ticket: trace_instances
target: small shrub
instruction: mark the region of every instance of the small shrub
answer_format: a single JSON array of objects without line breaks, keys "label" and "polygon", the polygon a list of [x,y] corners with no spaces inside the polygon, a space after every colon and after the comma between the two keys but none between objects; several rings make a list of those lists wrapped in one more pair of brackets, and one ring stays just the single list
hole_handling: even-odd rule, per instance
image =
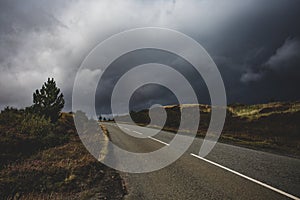
[{"label": "small shrub", "polygon": [[0,125],[4,126],[15,127],[21,122],[23,115],[24,111],[22,110],[18,110],[15,108],[10,107],[6,107],[2,112],[1,110],[0,117]]},{"label": "small shrub", "polygon": [[28,156],[41,150],[61,145],[69,141],[70,131],[74,134],[76,130],[72,124],[71,116],[64,120],[60,119],[58,122],[54,124],[49,121],[51,120],[37,114],[25,111],[7,107],[5,110],[1,111],[0,116],[0,170],[6,165],[11,163],[17,160],[21,160],[27,158]]},{"label": "small shrub", "polygon": [[24,118],[21,122],[20,127],[19,125],[18,130],[21,134],[25,134],[36,137],[43,137],[47,135],[48,134],[52,133],[53,127],[53,126],[50,121],[50,119],[45,119],[45,117],[33,114],[27,113]]}]

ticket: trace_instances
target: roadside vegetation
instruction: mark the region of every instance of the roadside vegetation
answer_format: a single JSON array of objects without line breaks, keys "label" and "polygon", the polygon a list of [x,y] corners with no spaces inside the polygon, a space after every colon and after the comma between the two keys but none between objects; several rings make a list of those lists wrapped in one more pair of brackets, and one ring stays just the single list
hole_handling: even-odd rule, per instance
[{"label": "roadside vegetation", "polygon": [[123,188],[120,175],[116,171],[105,166],[96,160],[85,148],[82,144],[76,132],[72,113],[61,113],[64,103],[63,96],[60,92],[53,79],[48,79],[41,90],[37,90],[34,94],[34,104],[28,108],[22,109],[7,107],[0,114],[0,199],[87,199],[91,198],[104,199],[122,199],[124,194],[124,188]]},{"label": "roadside vegetation", "polygon": [[[227,106],[227,115],[224,128],[221,136],[220,141],[233,144],[272,152],[291,156],[300,157],[300,102],[274,102],[272,103],[252,105],[235,104]],[[197,135],[204,138],[210,121],[211,109],[209,105],[171,105],[165,107],[168,116],[165,125],[163,129],[168,131],[177,132],[179,126],[181,109],[188,109],[194,106],[199,106],[201,118]],[[145,126],[151,121],[148,115],[149,110],[143,110],[138,112],[131,112],[131,116],[135,122]],[[188,128],[180,131],[183,132],[189,132]],[[121,116],[118,120],[122,120]]]}]

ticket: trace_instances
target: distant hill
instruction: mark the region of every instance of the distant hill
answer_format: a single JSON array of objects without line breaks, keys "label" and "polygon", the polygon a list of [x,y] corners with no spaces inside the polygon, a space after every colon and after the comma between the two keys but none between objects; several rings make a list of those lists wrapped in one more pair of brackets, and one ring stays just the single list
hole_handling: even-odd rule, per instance
[{"label": "distant hill", "polygon": [[[227,110],[227,115],[223,131],[221,136],[221,140],[227,142],[258,148],[262,148],[277,151],[281,153],[300,156],[300,142],[300,102],[271,102],[273,103],[251,105],[237,104],[228,105]],[[211,108],[209,105],[197,104],[187,104],[185,105],[172,105],[164,106],[167,113],[167,119],[163,129],[170,131],[177,132],[180,123],[181,109],[189,109],[192,107],[199,107],[201,118],[199,125],[198,134],[199,137],[204,137],[210,121],[211,112]],[[138,112],[131,112],[132,119],[137,123],[142,125],[146,125],[150,123],[149,110],[142,110]],[[182,132],[189,132],[188,128],[185,130],[179,130]],[[122,120],[122,116],[117,119]],[[151,111],[155,113],[155,109]]]}]

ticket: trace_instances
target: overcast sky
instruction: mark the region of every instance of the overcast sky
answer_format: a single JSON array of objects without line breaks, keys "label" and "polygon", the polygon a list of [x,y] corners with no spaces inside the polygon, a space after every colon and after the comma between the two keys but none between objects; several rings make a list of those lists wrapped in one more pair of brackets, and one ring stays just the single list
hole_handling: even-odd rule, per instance
[{"label": "overcast sky", "polygon": [[[33,91],[41,86],[48,77],[54,77],[65,96],[66,100],[65,110],[71,110],[71,98],[73,84],[76,72],[88,52],[100,42],[113,34],[132,28],[151,26],[165,27],[181,31],[199,42],[209,53],[219,68],[224,80],[229,103],[259,103],[274,100],[299,100],[300,66],[300,0],[211,0],[162,0],[158,1],[118,0],[50,0],[0,0],[0,109],[8,105],[16,107],[22,107],[31,105]],[[162,52],[148,50],[131,54],[117,60],[114,65],[127,67],[152,61],[172,65],[183,72],[188,63],[175,56]],[[164,89],[156,86],[145,86],[137,91],[133,98],[135,102],[133,107],[140,108],[156,103],[176,103],[176,99]],[[106,108],[112,85],[119,75],[120,71],[113,71],[117,68],[113,66],[106,76],[106,86],[98,88],[97,105],[101,112],[110,112]],[[199,77],[194,76],[191,70],[184,73],[191,78],[201,103],[210,103],[204,85]]]}]

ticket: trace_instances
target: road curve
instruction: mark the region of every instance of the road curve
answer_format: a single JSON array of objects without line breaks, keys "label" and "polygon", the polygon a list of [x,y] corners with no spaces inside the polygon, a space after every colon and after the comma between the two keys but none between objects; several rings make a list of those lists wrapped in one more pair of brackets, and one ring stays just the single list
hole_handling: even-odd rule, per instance
[{"label": "road curve", "polygon": [[[196,138],[190,148],[184,153],[182,157],[170,165],[160,170],[149,173],[139,174],[121,173],[125,180],[129,194],[124,199],[230,199],[297,199],[300,194],[300,160],[296,159],[248,149],[220,143],[217,144],[213,150],[204,160],[196,158],[203,140]],[[109,131],[112,142],[122,148],[134,152],[150,152],[161,148],[169,143],[175,134],[164,131],[155,136],[144,139],[136,138],[129,136],[120,130],[115,124],[105,123]],[[125,124],[121,126],[136,135],[146,135],[157,130],[143,127],[137,127]],[[261,184],[269,186],[269,188]]]}]

